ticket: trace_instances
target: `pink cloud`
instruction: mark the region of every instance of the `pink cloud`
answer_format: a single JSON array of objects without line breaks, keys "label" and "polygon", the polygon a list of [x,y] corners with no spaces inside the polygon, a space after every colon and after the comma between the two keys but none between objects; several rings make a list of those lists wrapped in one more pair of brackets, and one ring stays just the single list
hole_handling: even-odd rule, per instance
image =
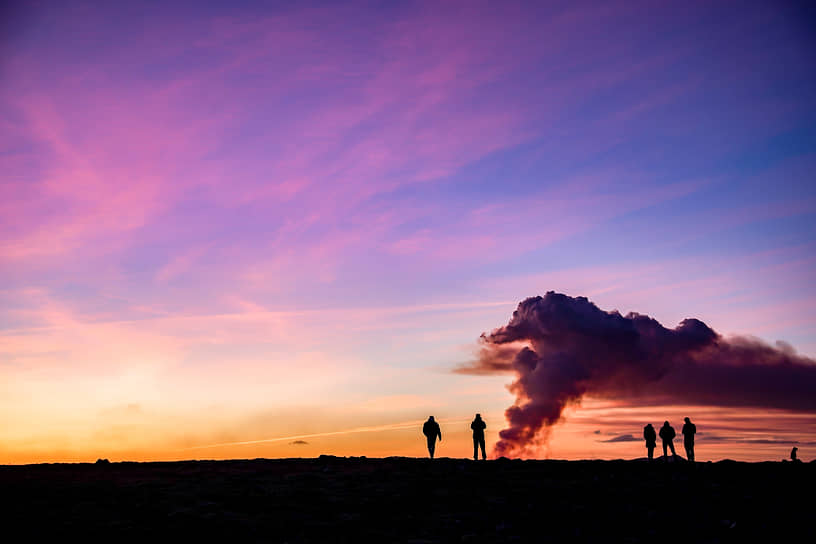
[{"label": "pink cloud", "polygon": [[196,247],[190,249],[179,255],[174,256],[170,261],[163,266],[156,272],[155,279],[158,283],[165,283],[183,274],[191,268],[200,257],[206,253],[208,246]]}]

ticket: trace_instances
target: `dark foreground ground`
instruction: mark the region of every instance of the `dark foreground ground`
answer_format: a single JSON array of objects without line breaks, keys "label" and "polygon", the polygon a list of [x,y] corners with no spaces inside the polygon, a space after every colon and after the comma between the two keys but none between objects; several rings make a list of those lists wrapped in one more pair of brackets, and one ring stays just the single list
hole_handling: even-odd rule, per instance
[{"label": "dark foreground ground", "polygon": [[322,457],[318,459],[265,460],[0,466],[0,518],[4,535],[19,534],[28,541],[57,536],[59,541],[84,540],[176,540],[294,542],[655,542],[816,541],[813,494],[816,481],[816,464],[717,462],[693,466],[631,461],[475,461],[396,458],[378,459]]}]

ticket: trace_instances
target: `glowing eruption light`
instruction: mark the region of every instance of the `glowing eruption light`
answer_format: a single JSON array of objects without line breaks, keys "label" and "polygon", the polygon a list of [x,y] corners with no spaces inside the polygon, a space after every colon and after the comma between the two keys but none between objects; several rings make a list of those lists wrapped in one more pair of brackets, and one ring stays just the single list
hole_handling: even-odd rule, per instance
[{"label": "glowing eruption light", "polygon": [[755,339],[742,337],[724,338],[698,319],[685,319],[675,329],[668,329],[647,315],[603,311],[586,298],[548,292],[545,296],[529,298],[520,303],[508,324],[482,336],[483,346],[478,360],[458,370],[464,373],[486,374],[500,372],[514,372],[517,379],[508,387],[516,396],[516,402],[505,411],[509,427],[503,430],[493,452],[497,455],[534,455],[541,444],[547,440],[551,426],[561,419],[566,406],[579,403],[584,396],[652,404],[695,404],[699,405],[772,408],[816,413],[816,361],[799,355],[787,344],[779,343],[774,347]]}]

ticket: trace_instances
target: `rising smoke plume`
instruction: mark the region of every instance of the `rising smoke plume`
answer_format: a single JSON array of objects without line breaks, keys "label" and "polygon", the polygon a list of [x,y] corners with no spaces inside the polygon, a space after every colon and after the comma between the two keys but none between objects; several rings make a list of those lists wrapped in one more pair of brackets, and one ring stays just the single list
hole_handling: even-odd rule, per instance
[{"label": "rising smoke plume", "polygon": [[560,420],[565,406],[579,402],[583,396],[653,404],[691,404],[721,406],[748,406],[816,412],[816,361],[799,355],[787,344],[779,343],[774,347],[753,338],[736,337],[725,339],[700,320],[686,318],[675,329],[668,329],[647,315],[603,311],[586,298],[548,292],[545,296],[529,298],[521,302],[507,325],[481,336],[481,352],[477,360],[458,369],[461,373],[482,374],[512,372],[516,377],[508,389],[516,395],[516,401],[505,413],[509,427],[500,432],[500,439],[493,450],[496,455],[532,455],[547,438],[551,426]]}]

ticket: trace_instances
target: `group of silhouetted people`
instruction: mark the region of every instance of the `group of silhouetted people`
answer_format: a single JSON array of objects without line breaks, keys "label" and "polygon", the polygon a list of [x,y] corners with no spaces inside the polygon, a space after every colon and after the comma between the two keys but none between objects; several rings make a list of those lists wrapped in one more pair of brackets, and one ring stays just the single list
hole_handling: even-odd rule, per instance
[{"label": "group of silhouetted people", "polygon": [[[664,462],[668,460],[668,451],[671,451],[672,457],[676,460],[677,456],[673,442],[676,435],[675,429],[670,425],[669,421],[665,421],[659,432],[656,432],[651,422],[644,427],[643,435],[648,453],[648,460],[652,461],[657,442],[658,435],[662,442]],[[471,425],[473,444],[473,459],[477,461],[479,449],[481,451],[482,460],[486,460],[485,435],[486,423],[482,420],[481,415],[477,413]],[[434,458],[437,438],[441,443],[442,438],[440,426],[433,416],[429,416],[428,420],[424,423],[422,431],[427,440],[427,446],[430,458]],[[688,461],[695,462],[694,442],[697,431],[696,426],[689,417],[685,417],[681,432]],[[795,463],[800,462],[797,457],[797,447],[793,447],[790,454],[791,461]]]},{"label": "group of silhouetted people", "polygon": [[[481,450],[482,459],[486,461],[485,435],[486,423],[482,420],[481,415],[477,413],[471,425],[473,444],[473,456],[474,460],[478,460],[478,451]],[[423,424],[423,433],[427,440],[427,446],[431,460],[434,456],[437,437],[441,443],[442,438],[440,426],[435,420],[433,416],[429,416],[428,420]]]},{"label": "group of silhouetted people", "polygon": [[[676,432],[669,422],[665,421],[658,434],[650,423],[645,426],[643,436],[645,440],[649,461],[653,460],[653,454],[657,444],[657,437],[661,437],[662,443],[664,460],[667,459],[669,449],[674,459],[677,457],[673,441],[676,436]],[[473,444],[473,458],[477,461],[479,450],[481,450],[482,459],[486,460],[485,435],[486,424],[477,412],[471,425]],[[429,416],[428,420],[424,423],[422,431],[427,441],[427,446],[430,458],[434,458],[436,442],[442,440],[441,429],[438,423],[433,416]],[[684,447],[689,461],[694,462],[694,436],[696,432],[696,427],[687,416],[681,432],[684,437]]]},{"label": "group of silhouetted people", "polygon": [[[656,446],[656,442],[658,435],[661,439],[663,448],[663,456],[666,461],[668,454],[668,450],[670,450],[673,458],[677,458],[673,440],[676,436],[676,432],[669,422],[665,421],[658,434],[651,423],[645,426],[643,436],[646,442],[646,446],[649,460],[653,460],[653,453]],[[684,447],[686,451],[688,461],[695,462],[694,449],[694,436],[696,433],[696,426],[687,416],[681,432],[684,437]]]}]

